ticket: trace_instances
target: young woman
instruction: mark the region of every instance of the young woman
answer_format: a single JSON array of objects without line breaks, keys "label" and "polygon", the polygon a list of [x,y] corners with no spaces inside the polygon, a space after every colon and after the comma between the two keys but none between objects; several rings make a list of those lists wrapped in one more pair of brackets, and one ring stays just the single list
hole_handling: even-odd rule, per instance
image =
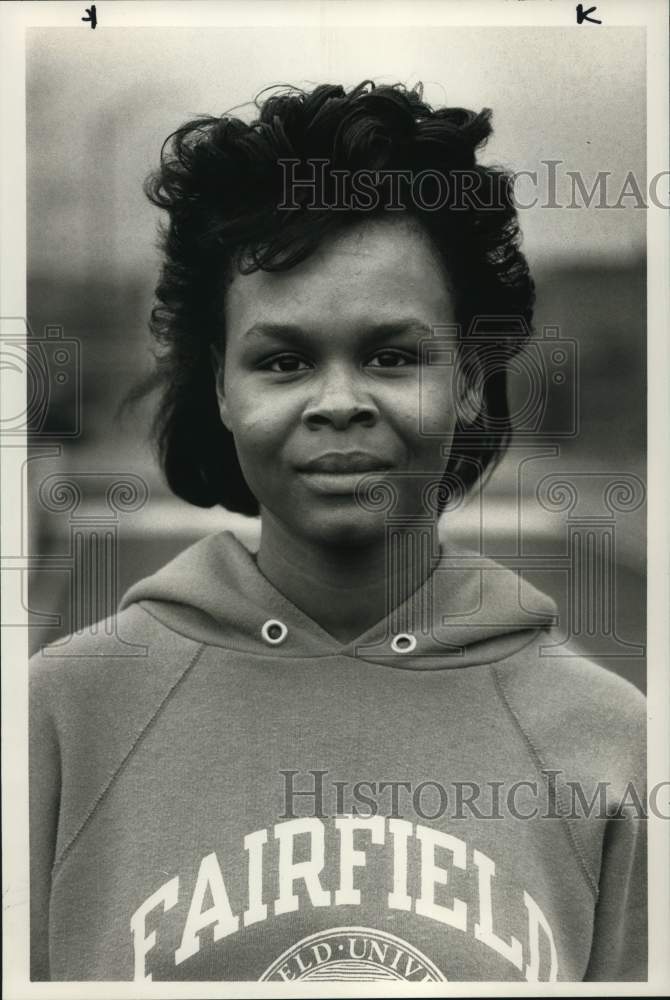
[{"label": "young woman", "polygon": [[474,151],[490,134],[489,113],[427,106],[419,91],[365,83],[349,91],[333,85],[269,96],[250,125],[228,116],[190,121],[173,135],[147,193],[169,216],[152,330],[160,345],[153,384],[163,389],[156,427],[163,469],[174,492],[195,504],[261,515],[260,549],[254,556],[228,531],[203,539],[125,595],[116,626],[121,636],[146,648],[145,656],[119,656],[102,631],[74,638],[66,657],[36,657],[32,672],[31,882],[33,978],[65,980],[566,980],[646,979],[644,823],[630,801],[643,801],[644,707],[632,686],[584,658],[550,657],[556,607],[539,592],[496,563],[439,541],[437,519],[454,492],[465,493],[497,462],[510,434],[504,362],[520,349],[531,318],[533,293],[506,174],[477,164]]}]

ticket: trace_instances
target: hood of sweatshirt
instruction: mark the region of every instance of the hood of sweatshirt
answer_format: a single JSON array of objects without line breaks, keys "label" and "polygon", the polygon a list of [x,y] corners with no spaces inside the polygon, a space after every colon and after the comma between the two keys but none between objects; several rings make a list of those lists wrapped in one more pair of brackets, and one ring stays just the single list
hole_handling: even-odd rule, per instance
[{"label": "hood of sweatshirt", "polygon": [[424,584],[378,623],[350,642],[341,643],[279,592],[259,571],[253,554],[229,530],[205,537],[185,550],[156,573],[134,584],[125,594],[120,609],[139,604],[168,629],[211,646],[289,659],[345,656],[403,669],[451,669],[487,663],[502,659],[537,640],[540,634],[556,623],[557,611],[554,601],[511,570],[490,559],[443,543],[433,571]]}]

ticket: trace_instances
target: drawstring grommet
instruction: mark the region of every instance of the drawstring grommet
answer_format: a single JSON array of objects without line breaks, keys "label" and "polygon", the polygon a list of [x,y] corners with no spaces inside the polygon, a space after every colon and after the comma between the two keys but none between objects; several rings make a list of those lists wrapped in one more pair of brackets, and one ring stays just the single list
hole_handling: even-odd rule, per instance
[{"label": "drawstring grommet", "polygon": [[288,633],[288,629],[284,623],[275,619],[269,619],[263,625],[261,631],[261,635],[266,642],[272,645],[278,645],[284,642]]},{"label": "drawstring grommet", "polygon": [[416,637],[409,633],[400,633],[393,637],[391,644],[392,650],[397,653],[406,653],[411,652],[416,648],[417,642]]}]

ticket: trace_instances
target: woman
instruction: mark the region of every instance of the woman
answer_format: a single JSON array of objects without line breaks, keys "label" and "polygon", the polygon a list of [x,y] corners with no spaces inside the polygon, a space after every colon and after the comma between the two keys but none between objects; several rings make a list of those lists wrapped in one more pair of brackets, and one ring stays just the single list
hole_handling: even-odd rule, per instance
[{"label": "woman", "polygon": [[[643,781],[644,702],[631,685],[584,659],[547,656],[557,609],[548,597],[526,586],[521,606],[518,577],[494,562],[440,544],[436,521],[453,494],[463,495],[496,464],[510,436],[505,361],[521,348],[531,318],[533,288],[522,253],[508,176],[476,163],[475,150],[490,134],[489,114],[428,107],[419,91],[365,83],[348,92],[336,85],[269,96],[251,125],[227,116],[190,121],[175,133],[146,192],[169,216],[152,330],[161,347],[151,385],[163,387],[156,428],[164,472],[173,491],[192,503],[262,515],[257,557],[226,531],[204,539],[125,594],[117,624],[120,635],[147,648],[145,657],[117,657],[99,634],[76,638],[67,658],[37,658],[32,673],[31,886],[34,979],[239,980],[644,980],[646,959],[643,824],[626,799]],[[605,809],[575,810],[576,786],[592,806],[606,787]]]}]

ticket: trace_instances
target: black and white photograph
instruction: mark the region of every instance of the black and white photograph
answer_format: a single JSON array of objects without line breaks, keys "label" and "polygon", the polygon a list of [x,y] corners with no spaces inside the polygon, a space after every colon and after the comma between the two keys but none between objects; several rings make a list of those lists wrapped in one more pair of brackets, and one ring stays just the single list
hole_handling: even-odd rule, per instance
[{"label": "black and white photograph", "polygon": [[4,4],[0,443],[2,456],[4,991],[7,997],[457,996],[666,995],[668,988],[670,782],[668,616],[668,9],[667,3],[470,2],[79,2]]}]

